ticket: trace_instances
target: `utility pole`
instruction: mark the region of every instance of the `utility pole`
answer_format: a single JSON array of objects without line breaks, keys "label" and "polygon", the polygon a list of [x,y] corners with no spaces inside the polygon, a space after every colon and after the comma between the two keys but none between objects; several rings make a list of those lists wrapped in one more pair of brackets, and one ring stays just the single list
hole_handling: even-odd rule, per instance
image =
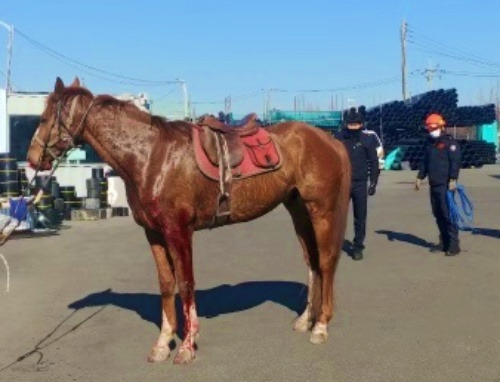
[{"label": "utility pole", "polygon": [[2,91],[0,95],[2,99],[0,99],[1,108],[0,113],[4,115],[0,122],[0,151],[5,152],[10,152],[10,119],[8,116],[8,110],[9,94],[11,91],[11,75],[12,53],[14,27],[4,22],[0,21],[0,26],[2,26],[8,31],[7,50],[7,66],[5,75],[6,79],[5,92]]},{"label": "utility pole", "polygon": [[227,115],[227,114],[231,113],[231,96],[227,96],[224,100],[224,105],[225,105],[224,109],[224,113]]},{"label": "utility pole", "polygon": [[424,75],[427,80],[428,85],[428,89],[429,91],[433,89],[432,82],[436,73],[440,78],[440,74],[443,71],[439,69],[439,64],[435,69],[432,64],[433,63],[429,63],[429,65],[427,69],[423,72]]},{"label": "utility pole", "polygon": [[6,81],[6,89],[7,95],[11,90],[11,73],[12,55],[13,39],[14,31],[14,27],[2,21],[0,21],[0,25],[4,27],[8,31],[7,54],[7,58]]},{"label": "utility pole", "polygon": [[407,24],[405,20],[402,21],[401,30],[401,36],[402,58],[402,92],[403,100],[406,101],[407,99],[407,57],[406,47],[407,49],[406,42],[407,28]]},{"label": "utility pole", "polygon": [[182,79],[176,79],[177,82],[181,85],[181,89],[183,93],[183,98],[184,114],[184,118],[189,118],[190,114],[189,105],[189,100],[188,91],[186,83],[186,81]]}]

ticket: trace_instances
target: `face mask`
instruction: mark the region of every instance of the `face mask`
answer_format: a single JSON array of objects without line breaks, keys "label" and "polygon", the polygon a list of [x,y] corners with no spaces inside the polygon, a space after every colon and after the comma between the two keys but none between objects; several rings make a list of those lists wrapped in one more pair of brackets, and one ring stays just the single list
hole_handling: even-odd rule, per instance
[{"label": "face mask", "polygon": [[430,132],[429,131],[429,135],[433,138],[439,138],[441,134],[441,130],[439,129],[435,130],[434,130]]}]

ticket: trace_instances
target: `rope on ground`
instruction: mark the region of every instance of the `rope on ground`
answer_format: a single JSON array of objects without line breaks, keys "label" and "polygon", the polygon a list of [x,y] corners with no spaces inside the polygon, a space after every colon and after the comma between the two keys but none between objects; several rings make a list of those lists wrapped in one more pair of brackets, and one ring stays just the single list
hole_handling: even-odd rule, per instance
[{"label": "rope on ground", "polygon": [[10,288],[10,271],[8,263],[4,256],[0,253],[0,256],[2,259],[6,269],[6,287],[5,292],[9,292]]}]

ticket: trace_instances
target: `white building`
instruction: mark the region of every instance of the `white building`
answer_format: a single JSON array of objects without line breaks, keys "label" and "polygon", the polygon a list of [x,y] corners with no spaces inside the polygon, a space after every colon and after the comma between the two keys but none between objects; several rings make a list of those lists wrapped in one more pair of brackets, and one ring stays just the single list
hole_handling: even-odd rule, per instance
[{"label": "white building", "polygon": [[[20,161],[24,161],[30,142],[39,122],[39,118],[45,107],[46,102],[49,92],[25,92],[9,93],[7,97],[5,89],[0,89],[0,152],[10,152]],[[137,95],[127,94],[116,95],[117,99],[123,100],[131,102],[143,111],[149,112],[150,106],[150,102],[146,94],[142,93]],[[87,162],[99,162],[101,161],[95,152],[89,147],[85,147],[86,158],[83,158]],[[78,158],[83,159],[81,154]]]}]

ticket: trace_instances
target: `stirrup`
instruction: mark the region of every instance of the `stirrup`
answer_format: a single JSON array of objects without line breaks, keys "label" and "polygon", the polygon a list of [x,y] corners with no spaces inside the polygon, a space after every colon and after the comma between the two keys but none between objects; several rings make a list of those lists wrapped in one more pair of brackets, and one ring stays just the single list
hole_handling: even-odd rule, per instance
[{"label": "stirrup", "polygon": [[230,218],[230,197],[229,193],[222,193],[218,196],[217,201],[216,212],[212,224],[212,228],[218,227],[224,225],[228,223]]}]

